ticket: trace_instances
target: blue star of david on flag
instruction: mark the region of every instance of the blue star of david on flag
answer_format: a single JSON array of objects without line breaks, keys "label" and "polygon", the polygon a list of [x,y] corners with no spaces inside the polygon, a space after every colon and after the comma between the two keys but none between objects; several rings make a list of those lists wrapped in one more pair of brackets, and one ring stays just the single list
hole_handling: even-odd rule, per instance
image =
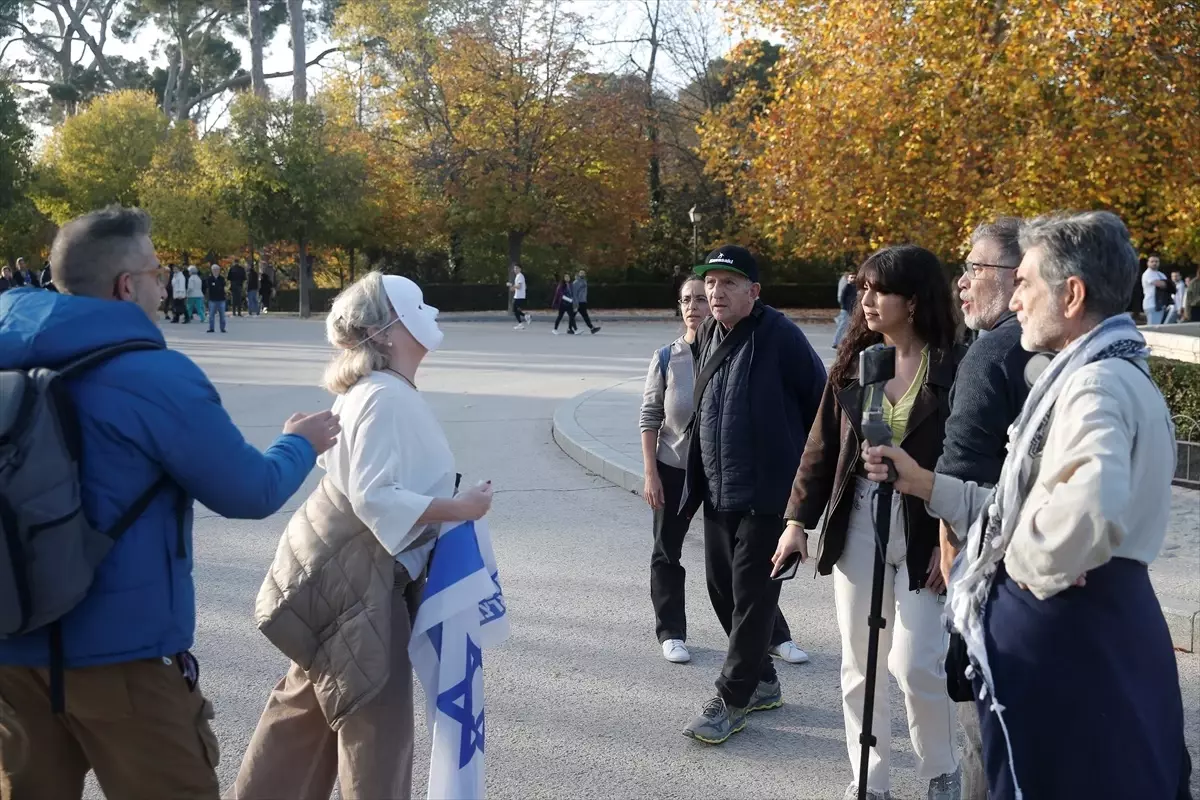
[{"label": "blue star of david on flag", "polygon": [[485,713],[481,705],[478,715],[474,714],[473,708],[474,684],[476,673],[482,671],[482,651],[467,635],[466,640],[466,660],[463,680],[437,696],[437,708],[461,725],[461,735],[459,753],[459,768],[463,769],[469,764],[475,752],[484,753],[485,737]]},{"label": "blue star of david on flag", "polygon": [[508,615],[490,538],[485,521],[444,526],[431,556],[424,592],[414,623],[409,649],[413,667],[425,690],[432,747],[427,797],[431,800],[483,798],[485,793],[485,710],[482,650],[502,643],[509,635]]}]

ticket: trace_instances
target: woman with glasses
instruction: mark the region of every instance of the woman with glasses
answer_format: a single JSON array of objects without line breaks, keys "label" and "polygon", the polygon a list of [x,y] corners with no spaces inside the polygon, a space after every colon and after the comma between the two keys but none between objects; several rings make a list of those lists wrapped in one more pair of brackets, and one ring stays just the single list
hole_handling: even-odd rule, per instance
[{"label": "woman with glasses", "polygon": [[[693,413],[694,382],[699,356],[696,336],[700,326],[710,315],[703,279],[693,274],[680,285],[679,298],[685,329],[679,338],[655,352],[649,365],[640,417],[641,438],[645,478],[644,497],[653,510],[654,545],[651,561],[651,595],[656,617],[656,633],[666,659],[674,663],[685,663],[691,660],[686,645],[685,570],[680,561],[683,542],[692,520],[680,512],[688,450],[687,430]],[[772,636],[771,654],[791,663],[805,663],[809,656],[793,642],[785,619],[779,611]]]}]

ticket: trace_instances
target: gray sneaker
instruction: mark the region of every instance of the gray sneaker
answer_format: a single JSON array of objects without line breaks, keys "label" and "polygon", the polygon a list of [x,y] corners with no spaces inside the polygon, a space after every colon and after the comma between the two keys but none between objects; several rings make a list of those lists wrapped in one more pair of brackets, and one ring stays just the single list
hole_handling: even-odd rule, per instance
[{"label": "gray sneaker", "polygon": [[951,773],[942,775],[931,780],[928,787],[927,800],[961,800],[961,768]]},{"label": "gray sneaker", "polygon": [[[890,792],[879,793],[874,791],[868,790],[866,794],[867,800],[893,800]],[[857,800],[858,796],[858,785],[852,782],[847,788],[842,800]]]},{"label": "gray sneaker", "polygon": [[777,679],[772,682],[759,682],[747,706],[747,713],[776,709],[783,706],[783,701],[780,681]]},{"label": "gray sneaker", "polygon": [[747,716],[747,709],[729,708],[723,699],[718,696],[708,701],[697,718],[682,731],[683,735],[701,742],[714,745],[723,743],[734,734],[743,730],[746,726]]}]

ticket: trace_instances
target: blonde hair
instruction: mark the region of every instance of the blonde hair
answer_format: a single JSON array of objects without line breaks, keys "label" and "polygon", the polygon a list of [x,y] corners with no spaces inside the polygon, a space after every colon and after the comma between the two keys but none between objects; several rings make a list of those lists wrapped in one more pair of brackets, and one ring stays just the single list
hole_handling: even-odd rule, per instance
[{"label": "blonde hair", "polygon": [[323,385],[334,394],[344,394],[362,378],[376,371],[386,368],[389,362],[387,348],[381,341],[368,339],[370,328],[380,329],[391,322],[392,310],[379,271],[372,271],[340,293],[334,301],[326,320],[327,340],[339,350],[325,370]]}]

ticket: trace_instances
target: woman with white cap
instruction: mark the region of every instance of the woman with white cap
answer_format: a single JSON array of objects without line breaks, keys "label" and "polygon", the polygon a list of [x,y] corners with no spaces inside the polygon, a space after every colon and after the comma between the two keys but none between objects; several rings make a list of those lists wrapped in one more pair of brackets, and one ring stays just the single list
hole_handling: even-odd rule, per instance
[{"label": "woman with white cap", "polygon": [[340,439],[317,463],[327,471],[323,481],[291,519],[255,607],[259,629],[294,662],[272,692],[244,758],[232,792],[234,798],[328,798],[337,778],[344,798],[409,798],[413,752],[412,670],[407,647],[426,568],[441,523],[481,519],[493,501],[489,482],[458,493],[454,458],[438,420],[417,389],[417,370],[427,354],[440,346],[443,335],[436,323],[437,309],[424,303],[420,288],[407,278],[370,273],[343,292],[334,302],[326,324],[328,339],[339,351],[326,371],[325,386],[338,395],[333,407],[343,423]]}]

